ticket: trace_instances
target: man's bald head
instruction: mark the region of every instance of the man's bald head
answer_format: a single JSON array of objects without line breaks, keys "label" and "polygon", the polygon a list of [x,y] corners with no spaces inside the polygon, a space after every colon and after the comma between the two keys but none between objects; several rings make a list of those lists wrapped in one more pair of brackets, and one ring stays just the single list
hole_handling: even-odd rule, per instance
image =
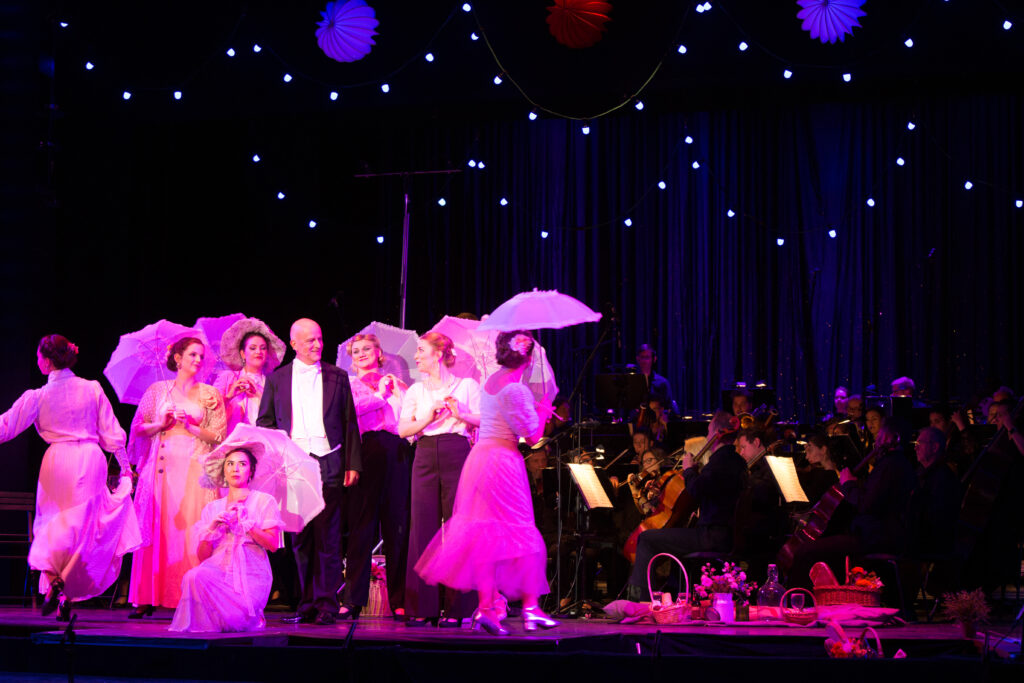
[{"label": "man's bald head", "polygon": [[321,360],[323,345],[321,327],[314,321],[307,318],[302,318],[293,323],[290,330],[290,345],[296,351],[296,359],[308,365],[313,365]]}]

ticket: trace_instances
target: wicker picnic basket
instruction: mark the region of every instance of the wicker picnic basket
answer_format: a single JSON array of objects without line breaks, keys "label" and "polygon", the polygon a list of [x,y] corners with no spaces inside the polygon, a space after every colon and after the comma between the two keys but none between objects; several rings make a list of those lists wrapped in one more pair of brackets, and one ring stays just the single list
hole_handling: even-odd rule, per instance
[{"label": "wicker picnic basket", "polygon": [[647,583],[649,593],[653,596],[651,584],[651,570],[656,559],[663,556],[671,558],[681,569],[684,581],[684,591],[675,602],[667,605],[652,601],[652,616],[656,623],[664,625],[681,623],[689,618],[691,610],[689,605],[690,589],[690,584],[687,571],[679,559],[669,553],[660,553],[651,558],[647,570]]},{"label": "wicker picnic basket", "polygon": [[834,585],[832,586],[814,586],[814,594],[817,605],[822,606],[845,604],[853,604],[868,607],[881,607],[881,589],[850,585]]}]

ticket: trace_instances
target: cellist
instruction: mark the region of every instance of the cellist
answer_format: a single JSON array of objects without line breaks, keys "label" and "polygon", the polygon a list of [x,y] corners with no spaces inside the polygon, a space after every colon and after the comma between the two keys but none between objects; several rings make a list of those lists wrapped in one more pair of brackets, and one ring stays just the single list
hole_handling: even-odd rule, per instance
[{"label": "cellist", "polygon": [[665,552],[681,557],[692,552],[709,551],[729,552],[733,544],[733,521],[737,500],[743,488],[746,475],[746,463],[733,446],[735,435],[732,416],[723,410],[715,414],[708,427],[708,440],[718,439],[717,446],[707,463],[699,473],[694,465],[693,456],[688,453],[682,457],[683,474],[686,484],[685,491],[699,510],[699,521],[694,528],[668,528],[645,531],[639,535],[636,559],[628,584],[629,600],[639,601],[649,599],[646,576],[649,562],[654,555]]}]

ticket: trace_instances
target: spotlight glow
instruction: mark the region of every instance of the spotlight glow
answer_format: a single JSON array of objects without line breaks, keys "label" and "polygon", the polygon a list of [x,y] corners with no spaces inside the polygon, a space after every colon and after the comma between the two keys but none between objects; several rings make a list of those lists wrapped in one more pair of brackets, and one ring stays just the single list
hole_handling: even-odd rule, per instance
[{"label": "spotlight glow", "polygon": [[90,71],[94,69],[94,65],[91,61],[87,61],[85,64],[85,69]]},{"label": "spotlight glow", "polygon": [[502,83],[502,79],[500,75],[496,75],[493,79],[493,83],[496,85],[500,85]]},{"label": "spotlight glow", "polygon": [[258,44],[254,44],[252,49],[254,53],[260,53],[262,49],[262,47]]},{"label": "spotlight glow", "polygon": [[1024,208],[1024,200],[1020,199],[1016,199],[1015,204],[1016,208],[1021,209],[1019,208]]},{"label": "spotlight glow", "polygon": [[686,54],[687,52],[687,48],[684,44],[680,44],[677,49],[678,54]]},{"label": "spotlight glow", "polygon": [[904,41],[904,45],[908,48],[912,48],[914,46],[914,42],[912,38],[909,38]]},{"label": "spotlight glow", "polygon": [[781,247],[785,244],[785,239],[781,237],[780,237],[776,239],[776,242],[777,246]]},{"label": "spotlight glow", "polygon": [[434,57],[433,53],[428,52],[425,56],[425,60],[428,62],[432,62],[434,61]]},{"label": "spotlight glow", "polygon": [[696,170],[700,168],[700,164],[697,160],[693,161],[691,165],[694,170]]},{"label": "spotlight glow", "polygon": [[543,239],[547,239],[549,235],[550,234],[546,231],[542,230],[540,233],[541,238]]},{"label": "spotlight glow", "polygon": [[122,96],[123,100],[127,101],[131,99],[132,95],[132,93],[131,92],[126,90],[127,91],[123,91]]},{"label": "spotlight glow", "polygon": [[834,229],[830,229],[828,232],[828,236],[834,240],[837,236],[837,231]]},{"label": "spotlight glow", "polygon": [[227,56],[232,58],[236,56],[236,52],[233,48],[229,48],[226,52]]},{"label": "spotlight glow", "polygon": [[467,2],[463,4],[461,8],[462,8],[463,11],[469,13],[472,9],[472,8],[471,4]]},{"label": "spotlight glow", "polygon": [[379,234],[376,238],[376,242],[379,244],[383,244],[384,242],[384,236]]},{"label": "spotlight glow", "polygon": [[475,160],[471,159],[467,162],[468,167],[475,168],[477,164]]},{"label": "spotlight glow", "polygon": [[633,223],[631,218],[628,218],[624,219],[623,224],[627,227],[631,227]]},{"label": "spotlight glow", "polygon": [[308,228],[313,229],[317,227],[317,222],[314,220],[310,220],[308,223]]},{"label": "spotlight glow", "polygon": [[285,73],[282,78],[285,83],[290,83],[293,79],[293,78],[289,73]]},{"label": "spotlight glow", "polygon": [[182,98],[182,91],[178,90],[173,92],[173,96],[175,100],[181,100]]},{"label": "spotlight glow", "polygon": [[735,214],[734,210],[730,209],[727,212],[727,217],[731,218],[735,217],[736,214]]},{"label": "spotlight glow", "polygon": [[67,28],[69,27],[69,23],[67,22],[62,21],[58,24],[63,28]]},{"label": "spotlight glow", "polygon": [[876,203],[874,199],[870,197],[866,200],[866,202],[867,206],[872,207],[874,207]]},{"label": "spotlight glow", "polygon": [[476,41],[479,40],[479,37],[475,32],[471,32],[470,37],[472,41]]},{"label": "spotlight glow", "polygon": [[974,187],[972,181],[968,180],[964,182],[964,189],[966,190],[970,190]]},{"label": "spotlight glow", "polygon": [[258,163],[261,161],[261,157],[257,154],[254,154],[252,158],[253,163]]},{"label": "spotlight glow", "polygon": [[588,125],[584,125],[581,127],[581,131],[583,135],[589,135],[590,133],[590,126]]},{"label": "spotlight glow", "polygon": [[478,169],[482,170],[483,169],[486,167],[484,162],[483,161],[479,161],[481,162],[478,162]]},{"label": "spotlight glow", "polygon": [[749,46],[748,45],[745,41],[741,41],[738,46],[738,48],[741,52],[747,50]]},{"label": "spotlight glow", "polygon": [[286,196],[284,192],[279,191],[276,196],[278,200],[284,200]]},{"label": "spotlight glow", "polygon": [[912,121],[908,121],[907,125],[907,129],[911,131],[912,131],[916,128],[916,124]]},{"label": "spotlight glow", "polygon": [[644,109],[644,104],[641,100],[637,100],[634,105],[634,106],[636,110],[641,111]]},{"label": "spotlight glow", "polygon": [[783,75],[786,80],[791,79],[793,75],[792,71],[788,69],[783,70]]},{"label": "spotlight glow", "polygon": [[538,117],[536,111],[530,111],[528,115],[528,119],[531,121],[535,121]]},{"label": "spotlight glow", "polygon": [[1002,28],[1007,31],[1011,29],[1013,25],[1011,21],[1007,20],[1005,20],[1002,25]]},{"label": "spotlight glow", "polygon": [[665,190],[667,186],[666,182],[662,180],[658,182],[658,186],[660,190]]},{"label": "spotlight glow", "polygon": [[850,73],[844,73],[842,76],[843,81],[848,83],[851,82],[852,78],[852,74]]},{"label": "spotlight glow", "polygon": [[330,100],[333,101],[337,101],[339,97],[339,93],[336,91],[331,91],[329,95]]},{"label": "spotlight glow", "polygon": [[508,205],[508,203],[509,203],[507,199],[508,198],[502,197],[499,202],[500,206],[504,207]]},{"label": "spotlight glow", "polygon": [[903,157],[897,157],[896,162],[897,165],[901,167],[905,165],[905,161]]},{"label": "spotlight glow", "polygon": [[388,83],[384,83],[379,87],[381,87],[381,91],[384,93],[389,93],[390,91],[390,87]]},{"label": "spotlight glow", "polygon": [[446,206],[446,199],[442,197],[443,198],[439,198],[437,202],[439,206],[443,207]]},{"label": "spotlight glow", "polygon": [[693,139],[690,135],[688,135],[684,138],[684,142],[689,145],[690,144],[692,144],[694,140]]}]

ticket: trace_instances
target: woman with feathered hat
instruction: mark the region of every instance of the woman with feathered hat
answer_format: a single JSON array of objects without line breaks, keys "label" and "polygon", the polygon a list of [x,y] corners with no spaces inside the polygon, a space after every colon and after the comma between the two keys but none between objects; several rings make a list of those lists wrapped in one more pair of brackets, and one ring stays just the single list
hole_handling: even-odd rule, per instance
[{"label": "woman with feathered hat", "polygon": [[286,345],[264,322],[256,318],[244,318],[231,325],[223,334],[220,345],[221,360],[230,368],[218,374],[213,384],[224,396],[227,419],[227,434],[239,423],[255,424],[266,378],[280,363],[286,351]]}]

